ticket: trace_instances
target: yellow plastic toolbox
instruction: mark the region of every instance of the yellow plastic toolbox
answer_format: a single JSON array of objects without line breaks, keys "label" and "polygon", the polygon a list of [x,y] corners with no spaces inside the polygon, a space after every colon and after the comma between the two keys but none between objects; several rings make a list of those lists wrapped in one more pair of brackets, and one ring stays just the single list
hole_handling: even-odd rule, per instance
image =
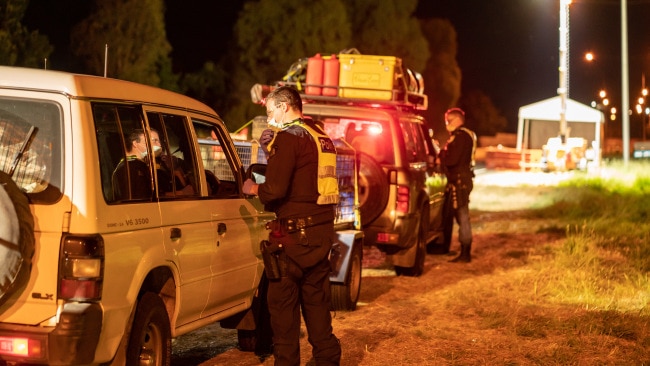
[{"label": "yellow plastic toolbox", "polygon": [[340,67],[339,84],[339,96],[349,98],[388,100],[392,99],[392,92],[395,76],[395,67],[401,68],[401,59],[393,56],[362,55],[358,54],[339,54]]}]

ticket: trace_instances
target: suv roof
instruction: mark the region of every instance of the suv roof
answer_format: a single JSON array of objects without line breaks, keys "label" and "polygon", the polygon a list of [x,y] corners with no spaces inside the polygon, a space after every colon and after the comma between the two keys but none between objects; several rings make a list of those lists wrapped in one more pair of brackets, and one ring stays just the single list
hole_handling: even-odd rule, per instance
[{"label": "suv roof", "polygon": [[0,66],[0,74],[4,74],[0,80],[0,87],[11,89],[43,90],[60,93],[74,97],[82,97],[88,99],[97,98],[108,99],[131,100],[153,104],[182,105],[199,112],[217,115],[215,111],[197,100],[188,97],[174,92],[132,82],[105,77],[67,73],[58,71],[14,67]]}]

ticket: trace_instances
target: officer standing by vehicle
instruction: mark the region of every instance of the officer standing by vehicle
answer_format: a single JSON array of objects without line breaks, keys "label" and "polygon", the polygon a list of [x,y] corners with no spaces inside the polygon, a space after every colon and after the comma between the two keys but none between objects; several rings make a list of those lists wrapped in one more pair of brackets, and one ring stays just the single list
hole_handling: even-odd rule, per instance
[{"label": "officer standing by vehicle", "polygon": [[445,146],[440,155],[442,164],[446,168],[447,184],[446,191],[444,229],[446,238],[451,238],[454,217],[459,226],[458,236],[461,247],[461,253],[449,262],[471,262],[471,253],[472,235],[469,211],[469,198],[473,187],[474,169],[474,156],[476,148],[476,134],[464,126],[465,120],[465,112],[459,108],[451,108],[445,114],[446,128],[450,135]]},{"label": "officer standing by vehicle", "polygon": [[272,251],[278,262],[274,272],[265,262],[265,270],[269,278],[268,301],[273,336],[275,365],[300,365],[300,314],[302,310],[308,334],[308,340],[313,348],[312,354],[316,365],[339,365],[341,354],[340,342],[333,333],[330,310],[331,296],[329,278],[331,269],[328,255],[336,236],[333,223],[335,205],[338,201],[338,185],[336,177],[336,151],[330,138],[316,125],[304,119],[302,113],[302,103],[299,93],[291,87],[283,86],[271,92],[266,99],[267,117],[270,125],[279,126],[280,130],[269,144],[269,155],[265,183],[258,185],[249,180],[244,183],[244,193],[258,195],[266,210],[275,212],[277,219],[269,224],[271,230],[266,250]]}]

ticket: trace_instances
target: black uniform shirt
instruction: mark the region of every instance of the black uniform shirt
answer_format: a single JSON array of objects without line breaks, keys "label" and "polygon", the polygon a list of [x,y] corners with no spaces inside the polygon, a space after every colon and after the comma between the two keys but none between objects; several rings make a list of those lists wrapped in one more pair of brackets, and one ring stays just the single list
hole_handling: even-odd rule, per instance
[{"label": "black uniform shirt", "polygon": [[265,205],[267,210],[275,212],[278,218],[294,218],[330,212],[334,218],[334,205],[318,205],[316,202],[319,195],[317,183],[318,175],[318,152],[316,144],[311,135],[299,124],[295,124],[277,133],[269,155],[265,182],[259,186],[258,193],[259,198]]},{"label": "black uniform shirt", "polygon": [[474,139],[469,133],[461,128],[458,128],[452,132],[442,153],[441,154],[441,159],[444,166],[446,167],[448,180],[455,181],[459,178],[473,177],[472,165],[474,146]]}]

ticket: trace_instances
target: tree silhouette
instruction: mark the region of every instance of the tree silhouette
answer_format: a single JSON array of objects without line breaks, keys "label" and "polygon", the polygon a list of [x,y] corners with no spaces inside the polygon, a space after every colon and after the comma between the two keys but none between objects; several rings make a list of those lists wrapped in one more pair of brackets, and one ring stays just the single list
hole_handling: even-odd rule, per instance
[{"label": "tree silhouette", "polygon": [[171,70],[171,61],[169,57],[172,48],[166,37],[163,0],[96,0],[96,7],[90,16],[74,27],[71,36],[71,46],[73,53],[83,59],[89,73],[103,75],[105,66],[105,46],[108,45],[106,68],[107,76],[175,90],[177,81]]},{"label": "tree silhouette", "polygon": [[461,71],[456,61],[457,47],[456,31],[448,20],[439,19],[422,20],[423,33],[428,41],[431,56],[427,62],[423,75],[425,83],[425,91],[429,99],[429,109],[425,113],[430,128],[434,129],[434,134],[439,141],[445,141],[447,134],[444,122],[444,114],[447,109],[456,105],[461,95]]},{"label": "tree silhouette", "polygon": [[507,120],[494,105],[491,99],[483,92],[479,90],[473,90],[464,94],[461,100],[461,106],[464,110],[466,114],[467,126],[475,132],[479,136],[493,136],[498,132],[503,131],[507,125]]},{"label": "tree silhouette", "polygon": [[391,55],[401,58],[405,66],[419,72],[423,71],[430,54],[428,43],[422,32],[419,22],[413,15],[417,5],[417,0],[345,0],[351,21],[352,33],[352,46],[356,47],[361,53],[375,55]]},{"label": "tree silhouette", "polygon": [[48,38],[37,31],[29,31],[26,27],[21,24],[28,4],[28,0],[0,0],[0,65],[31,67],[43,67],[45,59],[49,57],[54,48],[50,45]]},{"label": "tree silhouette", "polygon": [[253,105],[249,97],[251,88],[256,82],[265,84],[281,80],[292,64],[301,58],[305,58],[317,54],[337,53],[341,50],[350,47],[351,32],[346,10],[341,0],[313,0],[308,3],[298,0],[261,0],[246,3],[238,18],[235,28],[236,60],[233,64],[231,87],[231,101],[226,120],[230,122],[229,127],[244,123],[263,111],[259,106]]}]

